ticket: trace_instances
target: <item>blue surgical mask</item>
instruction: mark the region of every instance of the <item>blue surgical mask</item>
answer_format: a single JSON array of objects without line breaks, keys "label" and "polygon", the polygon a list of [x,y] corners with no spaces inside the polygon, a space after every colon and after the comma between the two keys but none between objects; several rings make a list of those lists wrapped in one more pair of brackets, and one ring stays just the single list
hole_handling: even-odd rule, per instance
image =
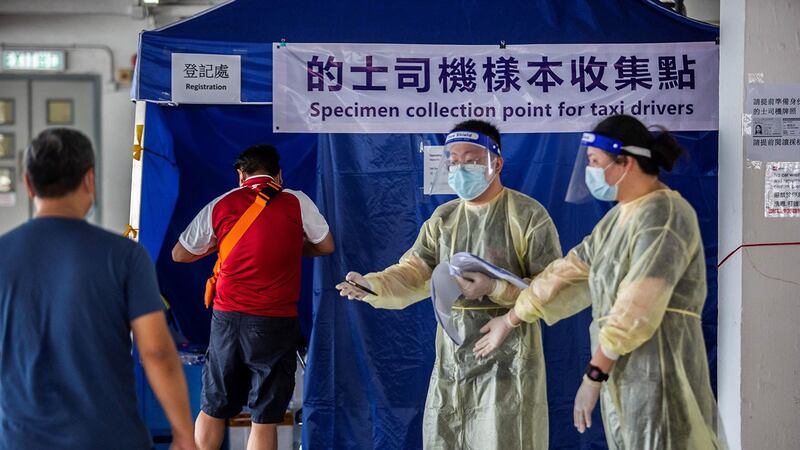
[{"label": "blue surgical mask", "polygon": [[613,163],[604,168],[596,167],[586,167],[585,172],[585,179],[586,185],[590,192],[596,199],[604,201],[613,201],[617,199],[618,191],[617,185],[619,182],[613,186],[608,184],[605,178],[605,172]]},{"label": "blue surgical mask", "polygon": [[461,165],[454,167],[448,176],[448,184],[456,193],[461,198],[468,201],[476,198],[486,191],[489,186],[489,182],[486,178],[486,174],[487,166],[483,165],[469,164],[471,165]]}]

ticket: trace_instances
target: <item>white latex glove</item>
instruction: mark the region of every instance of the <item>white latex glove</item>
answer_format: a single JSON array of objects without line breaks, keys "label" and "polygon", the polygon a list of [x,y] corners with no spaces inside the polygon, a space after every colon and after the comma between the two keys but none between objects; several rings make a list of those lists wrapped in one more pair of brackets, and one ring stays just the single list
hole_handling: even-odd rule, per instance
[{"label": "white latex glove", "polygon": [[603,383],[591,380],[584,374],[582,383],[576,395],[574,405],[574,425],[579,433],[584,433],[587,428],[591,428],[592,413],[598,401],[602,384]]},{"label": "white latex glove", "polygon": [[482,338],[478,340],[473,349],[474,354],[478,357],[485,357],[501,346],[511,331],[518,326],[513,326],[507,313],[506,315],[495,317],[480,329],[480,332],[485,334]]},{"label": "white latex glove", "polygon": [[463,296],[467,299],[477,299],[492,293],[496,286],[496,280],[482,273],[476,272],[464,272],[459,276],[454,276],[460,288]]},{"label": "white latex glove", "polygon": [[351,300],[355,299],[362,300],[369,294],[366,292],[348,283],[347,281],[352,281],[365,287],[372,289],[371,285],[360,273],[354,272],[349,272],[345,278],[346,281],[336,285],[336,289],[340,290],[340,296],[347,297]]}]

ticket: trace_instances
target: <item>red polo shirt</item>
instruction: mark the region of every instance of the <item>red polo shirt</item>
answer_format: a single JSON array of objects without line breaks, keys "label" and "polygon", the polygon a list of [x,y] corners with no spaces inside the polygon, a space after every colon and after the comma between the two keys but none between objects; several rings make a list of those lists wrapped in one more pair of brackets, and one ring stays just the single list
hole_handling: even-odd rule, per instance
[{"label": "red polo shirt", "polygon": [[[221,267],[214,302],[214,309],[222,311],[232,311],[261,316],[292,317],[297,315],[296,304],[300,296],[301,261],[304,238],[313,243],[318,243],[324,239],[329,231],[328,225],[312,201],[302,192],[285,189],[268,204],[234,247]],[[215,199],[202,209],[180,237],[179,242],[190,252],[197,255],[205,253],[223,239],[253,202],[261,184],[268,176],[255,176],[246,180],[242,186]]]}]

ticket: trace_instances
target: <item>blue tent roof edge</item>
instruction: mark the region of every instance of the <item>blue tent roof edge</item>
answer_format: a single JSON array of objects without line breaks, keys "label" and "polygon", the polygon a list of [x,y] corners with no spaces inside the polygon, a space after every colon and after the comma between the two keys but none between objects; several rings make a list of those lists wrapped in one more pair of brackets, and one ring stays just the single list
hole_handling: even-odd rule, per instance
[{"label": "blue tent roof edge", "polygon": [[227,0],[223,2],[213,6],[200,12],[172,23],[163,26],[153,30],[145,31],[145,33],[160,33],[175,27],[179,27],[185,23],[193,21],[200,17],[208,14],[212,14],[219,9],[223,8],[227,6],[232,3],[236,2],[238,0]]},{"label": "blue tent roof edge", "polygon": [[[131,91],[132,99],[171,104],[171,53],[242,54],[242,102],[255,104],[271,102],[271,77],[272,43],[284,39],[288,42],[304,42],[432,44],[495,44],[503,40],[508,44],[625,43],[718,41],[719,27],[681,16],[649,0],[607,0],[587,2],[583,0],[537,0],[505,0],[500,9],[486,3],[463,0],[448,2],[431,2],[427,0],[409,0],[400,5],[393,2],[376,2],[369,0],[349,0],[347,8],[336,2],[319,2],[307,5],[290,2],[255,0],[230,0],[191,17],[156,30],[140,32],[139,58]],[[446,27],[440,17],[448,17]]]},{"label": "blue tent roof edge", "polygon": [[[252,13],[265,7],[265,12],[294,11],[291,7],[287,8],[284,2],[257,0],[228,0],[192,16],[154,30],[143,32],[144,35],[158,34],[170,37],[200,39],[196,31],[204,31],[207,20],[214,20],[215,15],[223,15],[227,18],[234,17],[245,17],[249,20],[257,16]],[[602,8],[604,15],[615,9],[628,11],[638,8],[655,12],[663,19],[672,21],[681,26],[686,26],[716,35],[720,34],[718,26],[680,15],[652,0],[600,0],[592,3]],[[506,10],[525,7],[546,11],[555,8],[561,8],[570,12],[582,11],[581,4],[587,3],[579,0],[561,0],[557,3],[546,0],[505,0],[504,5]],[[432,3],[422,0],[405,1],[406,11],[414,11],[414,3],[430,7]],[[480,5],[464,1],[464,8],[452,7],[447,8],[449,12],[463,10]],[[420,44],[456,44],[463,43],[463,37],[456,42],[436,42],[416,41]],[[351,5],[362,3],[368,6],[376,6],[374,2],[367,0],[350,0]],[[293,39],[292,42],[351,42],[341,40],[311,41]],[[313,17],[314,10],[302,8],[304,18]],[[237,20],[234,32],[241,29],[242,22]],[[277,41],[281,38],[274,35],[272,40],[261,42],[266,43]],[[337,8],[337,11],[346,10],[355,13],[352,8]],[[371,8],[361,8],[362,12],[369,14]],[[389,21],[398,20],[398,15],[392,15]],[[372,8],[373,12],[380,12],[382,7]],[[230,39],[234,42],[247,42],[246,40]],[[519,41],[518,44],[527,43],[540,43]],[[459,1],[447,3],[449,6]],[[576,5],[570,8],[570,2]],[[621,7],[614,8],[614,3]],[[386,43],[395,41],[382,41]],[[514,19],[519,19],[515,14]],[[383,8],[383,12],[389,9]]]}]

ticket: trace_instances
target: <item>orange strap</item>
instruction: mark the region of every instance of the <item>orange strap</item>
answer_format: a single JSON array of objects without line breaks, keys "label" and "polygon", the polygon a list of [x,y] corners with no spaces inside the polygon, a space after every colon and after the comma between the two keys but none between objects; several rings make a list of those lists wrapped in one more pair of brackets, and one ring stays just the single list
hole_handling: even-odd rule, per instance
[{"label": "orange strap", "polygon": [[212,276],[207,279],[204,299],[206,308],[208,308],[216,294],[216,284],[220,274],[221,266],[229,254],[256,219],[261,212],[276,194],[280,192],[283,188],[277,183],[271,180],[265,183],[266,186],[259,192],[258,192],[254,201],[245,212],[237,221],[231,230],[219,244],[218,258],[214,267]]}]

